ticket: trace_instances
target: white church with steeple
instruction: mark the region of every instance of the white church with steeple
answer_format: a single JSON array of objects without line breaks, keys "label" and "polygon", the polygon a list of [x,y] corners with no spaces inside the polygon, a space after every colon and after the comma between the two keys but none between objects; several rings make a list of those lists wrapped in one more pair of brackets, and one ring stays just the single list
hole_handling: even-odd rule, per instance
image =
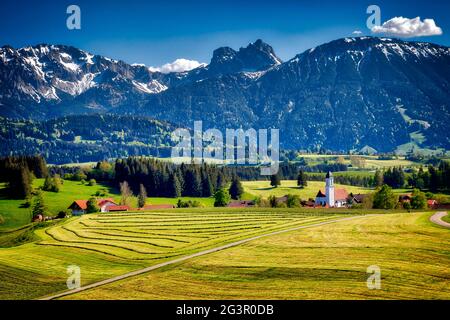
[{"label": "white church with steeple", "polygon": [[318,206],[333,208],[334,207],[338,208],[341,207],[345,207],[347,204],[348,192],[344,189],[335,189],[334,182],[333,174],[329,171],[326,176],[325,183],[325,191],[319,190],[315,200],[315,205]]}]

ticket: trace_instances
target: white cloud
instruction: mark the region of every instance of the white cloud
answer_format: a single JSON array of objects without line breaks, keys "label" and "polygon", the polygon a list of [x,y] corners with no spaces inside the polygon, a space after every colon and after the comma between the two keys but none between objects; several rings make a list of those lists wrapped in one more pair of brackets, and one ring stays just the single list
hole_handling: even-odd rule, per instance
[{"label": "white cloud", "polygon": [[352,34],[358,36],[362,34],[362,31],[358,30],[356,30],[352,32]]},{"label": "white cloud", "polygon": [[440,35],[443,33],[441,28],[436,25],[434,19],[424,19],[422,22],[419,16],[413,19],[401,17],[395,17],[385,22],[380,26],[375,26],[370,30],[374,33],[380,33],[395,36],[408,38],[413,37],[429,36]]},{"label": "white cloud", "polygon": [[164,64],[163,66],[159,67],[149,67],[149,70],[153,72],[169,73],[176,72],[180,72],[189,71],[198,67],[206,65],[206,64],[193,60],[181,59],[177,59],[171,63]]}]

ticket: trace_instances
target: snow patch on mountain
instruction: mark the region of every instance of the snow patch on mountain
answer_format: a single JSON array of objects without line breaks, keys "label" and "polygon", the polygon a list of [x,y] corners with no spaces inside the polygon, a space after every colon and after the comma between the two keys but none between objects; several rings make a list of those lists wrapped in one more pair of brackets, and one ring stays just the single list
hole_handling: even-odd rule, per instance
[{"label": "snow patch on mountain", "polygon": [[160,83],[156,80],[153,80],[148,83],[143,83],[133,80],[132,82],[135,87],[140,91],[149,94],[154,94],[159,93],[168,89],[168,87]]}]

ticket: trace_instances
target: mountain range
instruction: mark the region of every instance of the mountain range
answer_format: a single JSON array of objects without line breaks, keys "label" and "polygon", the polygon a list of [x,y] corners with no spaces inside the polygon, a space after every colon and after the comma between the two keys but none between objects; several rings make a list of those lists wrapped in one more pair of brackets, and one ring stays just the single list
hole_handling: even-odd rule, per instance
[{"label": "mountain range", "polygon": [[192,126],[194,121],[203,120],[205,128],[256,128],[279,128],[282,148],[289,149],[346,151],[367,148],[389,153],[403,146],[450,150],[450,75],[450,48],[430,43],[401,41],[397,39],[369,37],[341,38],[308,50],[284,62],[275,53],[272,47],[260,40],[238,50],[227,47],[218,48],[213,53],[210,63],[186,72],[162,73],[143,65],[135,65],[93,54],[70,46],[42,44],[18,49],[7,46],[0,48],[0,116],[6,121],[31,120],[35,122],[63,118],[69,115],[112,114],[124,117],[148,117],[170,123],[174,126]]}]

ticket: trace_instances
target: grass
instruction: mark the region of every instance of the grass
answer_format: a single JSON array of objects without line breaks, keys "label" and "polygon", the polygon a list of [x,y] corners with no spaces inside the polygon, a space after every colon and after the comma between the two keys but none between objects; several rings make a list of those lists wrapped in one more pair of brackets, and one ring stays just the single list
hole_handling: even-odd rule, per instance
[{"label": "grass", "polygon": [[[256,240],[243,245],[187,261],[138,276],[66,297],[68,299],[450,299],[450,230],[432,225],[429,221],[430,213],[402,213],[369,217],[291,232]],[[366,283],[368,278],[367,267],[377,265],[381,271],[381,290],[368,290]]]},{"label": "grass", "polygon": [[[64,290],[67,277],[66,268],[70,265],[78,265],[81,269],[81,283],[84,285],[199,251],[259,234],[327,220],[346,214],[356,214],[361,212],[348,210],[334,212],[327,210],[277,209],[255,208],[249,209],[211,208],[196,208],[194,209],[178,209],[147,212],[106,213],[70,218],[51,226],[34,230],[35,241],[14,247],[0,248],[0,299],[30,299]],[[14,235],[10,233],[7,242],[12,243]]]},{"label": "grass", "polygon": [[[118,200],[119,196],[111,189],[99,184],[95,186],[84,185],[80,182],[63,180],[65,181],[61,188],[61,191],[57,193],[51,192],[43,192],[43,196],[49,212],[52,215],[56,215],[59,211],[66,210],[71,203],[75,200],[82,199],[87,199],[97,192],[106,188],[108,191],[106,197],[111,197]],[[0,214],[3,218],[4,222],[0,226],[0,231],[9,231],[21,227],[30,223],[31,219],[31,209],[24,207],[25,200],[20,200],[8,199],[5,193],[5,186],[3,183],[0,187]],[[41,187],[44,183],[44,179],[35,179],[33,182],[33,188]]]},{"label": "grass", "polygon": [[442,217],[442,220],[446,222],[450,223],[450,215],[447,214],[446,216]]},{"label": "grass", "polygon": [[[270,181],[243,181],[242,184],[246,192],[254,196],[262,196],[264,199],[272,195],[279,197],[283,196],[287,194],[294,194],[300,196],[300,198],[306,200],[310,198],[315,198],[319,189],[324,189],[326,183],[319,181],[308,181],[308,186],[302,189],[297,187],[297,182],[294,180],[281,180],[281,186],[274,188],[270,186]],[[371,191],[371,189],[360,187],[344,185],[335,184],[335,188],[345,188],[349,193],[352,192],[356,194],[361,193],[367,193]]]},{"label": "grass", "polygon": [[373,159],[369,158],[370,159],[366,159],[366,168],[375,169],[381,169],[391,167],[396,167],[400,166],[405,167],[409,167],[420,166],[420,164],[407,160],[404,159],[384,160]]},{"label": "grass", "polygon": [[[85,199],[86,200],[93,196],[98,191],[106,191],[104,198],[112,198],[117,202],[121,201],[117,190],[102,184],[98,184],[95,186],[89,186],[80,182],[64,180],[64,182],[59,193],[42,191],[45,203],[48,207],[49,215],[55,215],[59,212],[67,209],[71,203],[75,200]],[[11,231],[29,224],[32,218],[31,209],[24,207],[26,200],[21,200],[9,199],[6,194],[5,183],[0,183],[0,232]],[[179,198],[161,198],[152,197],[147,200],[147,204],[171,204],[176,205]],[[205,207],[214,207],[214,198],[196,198],[182,197],[181,200],[197,200]],[[35,179],[32,187],[36,189],[44,185],[44,179]],[[132,206],[137,207],[137,198],[132,199]]]},{"label": "grass", "polygon": [[[420,163],[413,162],[405,159],[405,157],[398,157],[397,159],[389,160],[379,160],[377,156],[362,155],[364,156],[357,156],[365,159],[365,167],[360,169],[369,169],[369,170],[386,168],[390,167],[399,166],[408,167],[419,166]],[[303,154],[298,156],[301,158],[305,158],[309,165],[313,165],[321,163],[325,161],[332,163],[336,162],[337,158],[340,156],[344,158],[344,163],[349,164],[351,163],[349,155],[327,155],[307,154]]]},{"label": "grass", "polygon": [[214,198],[212,197],[201,197],[197,198],[187,197],[174,198],[160,197],[152,197],[147,199],[147,204],[155,205],[162,204],[171,204],[176,206],[178,202],[178,198],[184,201],[193,200],[200,202],[203,207],[213,207],[214,205]]}]

